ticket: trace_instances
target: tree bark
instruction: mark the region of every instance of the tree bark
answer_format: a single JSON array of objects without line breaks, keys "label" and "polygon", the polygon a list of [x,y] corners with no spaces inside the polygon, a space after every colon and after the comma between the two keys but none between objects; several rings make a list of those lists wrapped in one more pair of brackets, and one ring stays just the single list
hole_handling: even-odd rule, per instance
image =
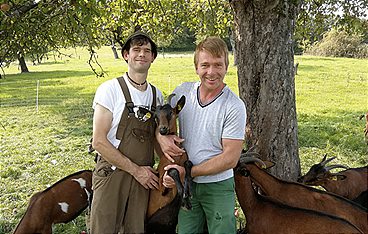
[{"label": "tree bark", "polygon": [[119,57],[115,44],[113,38],[111,41],[111,46],[114,56],[115,59],[119,59]]},{"label": "tree bark", "polygon": [[28,73],[29,71],[25,61],[24,55],[23,57],[21,54],[18,54],[17,57],[18,57],[19,65],[21,69],[21,73]]},{"label": "tree bark", "polygon": [[269,1],[249,0],[232,0],[231,4],[234,12],[235,34],[237,53],[239,91],[240,97],[247,105],[247,118],[246,141],[248,148],[256,146],[256,151],[261,154],[262,159],[269,159],[277,164],[269,171],[278,177],[289,180],[296,180],[300,173],[300,163],[298,149],[297,124],[295,97],[295,87],[293,67],[294,63],[293,41],[292,37],[299,5],[298,0],[273,0]]}]

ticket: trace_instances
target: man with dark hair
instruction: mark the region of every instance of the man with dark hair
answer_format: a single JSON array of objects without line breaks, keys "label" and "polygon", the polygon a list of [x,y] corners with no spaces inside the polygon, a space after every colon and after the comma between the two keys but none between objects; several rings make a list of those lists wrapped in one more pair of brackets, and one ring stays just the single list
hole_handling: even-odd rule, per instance
[{"label": "man with dark hair", "polygon": [[97,161],[92,178],[93,198],[91,210],[91,234],[116,233],[145,233],[144,225],[149,195],[149,189],[158,189],[158,179],[152,166],[154,153],[153,145],[155,125],[153,117],[147,120],[137,117],[137,107],[143,107],[153,111],[157,105],[162,105],[163,101],[162,93],[147,81],[148,72],[151,65],[157,56],[157,46],[146,33],[139,31],[129,36],[122,48],[122,55],[128,66],[128,71],[121,77],[106,81],[98,87],[93,103],[94,112],[93,121],[93,137],[92,146],[98,153]]}]

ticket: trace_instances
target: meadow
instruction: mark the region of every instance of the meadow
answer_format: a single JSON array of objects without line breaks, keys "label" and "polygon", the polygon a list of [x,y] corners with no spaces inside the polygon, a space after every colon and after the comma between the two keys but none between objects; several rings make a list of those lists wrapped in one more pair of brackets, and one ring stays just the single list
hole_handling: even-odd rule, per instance
[{"label": "meadow", "polygon": [[[0,81],[0,234],[11,233],[24,213],[31,195],[46,188],[67,175],[79,170],[92,169],[94,164],[93,155],[88,154],[87,150],[92,131],[92,103],[95,90],[102,82],[122,75],[127,69],[126,61],[114,59],[110,47],[103,47],[98,52],[98,62],[108,74],[104,77],[96,78],[87,63],[89,56],[85,50],[77,49],[65,51],[70,56],[50,54],[42,64],[36,65],[28,64],[30,73],[21,75],[16,64],[4,69],[6,75]],[[298,76],[296,74],[296,99],[298,126],[299,152],[303,174],[312,165],[320,161],[324,154],[337,157],[333,162],[355,167],[368,165],[368,147],[364,139],[365,119],[359,118],[368,111],[368,60],[306,56],[295,56],[295,62],[299,62]],[[161,53],[153,64],[149,74],[149,81],[168,95],[176,86],[185,81],[198,81],[194,70],[192,53],[173,54],[169,53]],[[72,222],[54,226],[54,233],[79,233],[85,229],[85,216],[83,214]],[[238,93],[236,66],[230,66],[225,81],[234,92]],[[239,223],[245,218],[240,216]],[[98,69],[97,63],[93,66]]]}]

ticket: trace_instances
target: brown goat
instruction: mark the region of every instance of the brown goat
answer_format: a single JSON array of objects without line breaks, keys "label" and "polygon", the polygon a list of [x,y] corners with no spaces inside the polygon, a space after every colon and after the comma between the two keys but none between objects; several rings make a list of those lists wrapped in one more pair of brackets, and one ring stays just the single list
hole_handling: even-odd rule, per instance
[{"label": "brown goat", "polygon": [[91,188],[92,174],[92,170],[83,170],[70,175],[60,180],[45,190],[37,193],[32,196],[30,200],[29,205],[23,217],[13,233],[16,234],[34,234],[38,233],[45,234],[52,234],[52,225],[58,223],[66,223],[77,217],[89,205],[92,198],[92,192]]},{"label": "brown goat", "polygon": [[258,194],[253,188],[251,180],[249,176],[249,171],[241,165],[249,163],[257,159],[249,157],[249,159],[244,160],[234,169],[235,187],[236,192],[239,203],[246,217],[247,227],[248,233],[266,234],[271,233],[275,234],[316,233],[363,233],[360,229],[347,221],[341,218],[317,211],[293,207],[282,203],[275,199]]},{"label": "brown goat", "polygon": [[[314,210],[330,214],[344,219],[352,223],[365,233],[368,233],[368,215],[367,210],[357,205],[351,201],[335,194],[319,190],[299,183],[286,181],[279,179],[263,170],[255,164],[243,164],[241,162],[246,154],[243,154],[240,161],[240,167],[248,170],[252,181],[259,187],[264,194],[278,200],[283,203],[295,207]],[[268,168],[274,165],[274,163],[264,161]]]},{"label": "brown goat", "polygon": [[[160,161],[157,169],[159,174],[159,189],[150,191],[150,196],[147,213],[146,232],[149,233],[175,233],[177,223],[179,208],[183,206],[188,209],[192,209],[189,201],[190,193],[190,186],[192,179],[190,176],[191,164],[186,154],[173,158],[178,165],[184,166],[187,172],[184,187],[182,184],[180,179],[179,172],[175,169],[171,169],[167,172],[176,181],[176,187],[171,189],[165,188],[163,185],[163,177],[165,172],[164,167],[172,163],[164,156],[156,141],[156,153],[160,156]],[[182,96],[179,100],[174,108],[167,104],[158,107],[156,111],[153,114],[156,119],[157,126],[156,131],[163,135],[177,134],[177,127],[176,120],[179,113],[185,103],[185,96]],[[171,96],[169,96],[168,103],[170,103]]]},{"label": "brown goat", "polygon": [[362,192],[358,197],[353,200],[352,201],[364,207],[364,208],[368,208],[368,190],[365,190],[367,191]]},{"label": "brown goat", "polygon": [[326,190],[352,200],[358,197],[360,194],[368,189],[368,166],[357,168],[352,168],[342,171],[333,174],[330,170],[337,168],[347,168],[346,166],[340,165],[335,165],[327,166],[325,165],[336,157],[326,159],[327,155],[325,155],[321,162],[312,166],[308,172],[303,176],[298,179],[299,182],[304,183],[308,185],[318,186],[322,186]]}]

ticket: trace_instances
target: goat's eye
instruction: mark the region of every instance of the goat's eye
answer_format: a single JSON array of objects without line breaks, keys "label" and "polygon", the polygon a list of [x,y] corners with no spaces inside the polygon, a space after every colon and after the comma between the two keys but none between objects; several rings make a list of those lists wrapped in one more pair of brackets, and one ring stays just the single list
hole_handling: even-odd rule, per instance
[{"label": "goat's eye", "polygon": [[247,169],[243,168],[240,170],[240,174],[243,176],[247,176],[245,177],[249,176],[249,171]]}]

